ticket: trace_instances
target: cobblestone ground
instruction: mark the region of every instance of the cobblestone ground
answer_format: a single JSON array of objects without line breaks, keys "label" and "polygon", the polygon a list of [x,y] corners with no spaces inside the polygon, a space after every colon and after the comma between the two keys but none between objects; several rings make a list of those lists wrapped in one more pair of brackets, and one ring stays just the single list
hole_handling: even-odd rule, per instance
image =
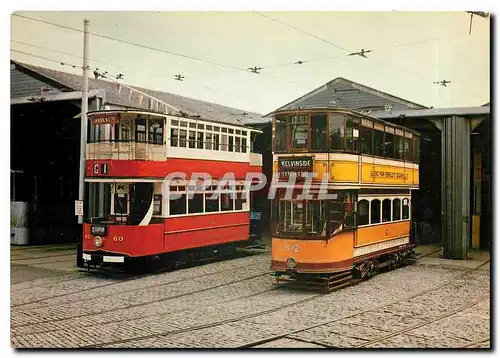
[{"label": "cobblestone ground", "polygon": [[361,283],[324,295],[314,292],[274,286],[269,269],[270,257],[269,253],[213,263],[172,272],[146,276],[106,278],[84,273],[49,275],[11,285],[11,343],[14,348],[75,348],[80,347],[139,348],[200,347],[204,348],[241,347],[270,348],[355,348],[359,347],[376,348],[424,348],[428,347],[455,348],[485,348],[490,346],[490,279],[489,270],[469,270],[436,266],[412,265],[381,274]]}]

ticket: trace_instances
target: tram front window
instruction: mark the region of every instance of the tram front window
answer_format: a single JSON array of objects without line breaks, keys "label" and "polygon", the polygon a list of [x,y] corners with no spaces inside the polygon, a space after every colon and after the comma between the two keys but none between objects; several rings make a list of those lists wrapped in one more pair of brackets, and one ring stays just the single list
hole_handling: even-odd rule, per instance
[{"label": "tram front window", "polygon": [[302,220],[303,214],[303,201],[280,201],[279,206],[279,232],[291,234],[302,235],[303,224]]},{"label": "tram front window", "polygon": [[313,201],[306,203],[305,211],[306,215],[305,230],[305,236],[326,236],[326,208],[325,201]]},{"label": "tram front window", "polygon": [[335,234],[342,229],[344,213],[344,208],[343,195],[337,194],[338,200],[279,200],[278,207],[279,206],[276,230],[276,234],[280,235],[306,239],[311,238],[324,237]]},{"label": "tram front window", "polygon": [[144,218],[149,209],[153,199],[153,183],[103,183],[93,182],[88,184],[88,209],[86,222],[93,223],[102,223],[119,224],[136,225]]},{"label": "tram front window", "polygon": [[88,183],[88,222],[99,222],[106,221],[110,219],[111,209],[111,183]]}]

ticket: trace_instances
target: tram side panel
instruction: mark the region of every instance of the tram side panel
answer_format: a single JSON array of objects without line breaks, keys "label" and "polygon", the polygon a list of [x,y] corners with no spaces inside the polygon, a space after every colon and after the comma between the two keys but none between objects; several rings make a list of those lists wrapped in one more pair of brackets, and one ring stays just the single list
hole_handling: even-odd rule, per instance
[{"label": "tram side panel", "polygon": [[249,211],[244,212],[228,213],[223,213],[219,212],[215,214],[168,218],[165,223],[165,229],[164,244],[166,252],[170,252],[234,242],[244,241],[249,239]]},{"label": "tram side panel", "polygon": [[[163,241],[164,233],[164,223],[154,224],[137,226],[129,225],[112,225],[90,224],[84,224],[84,233],[83,248],[84,252],[93,253],[99,252],[125,255],[129,257],[139,257],[160,254],[164,252],[164,245]],[[95,233],[91,233],[92,227],[97,228],[103,228],[103,232]]]},{"label": "tram side panel", "polygon": [[285,271],[287,268],[287,262],[291,257],[296,263],[295,269],[297,273],[328,273],[348,270],[352,268],[353,262],[353,246],[355,234],[354,230],[341,232],[328,240],[323,239],[319,240],[289,239],[273,238],[272,247],[272,269],[279,271]]}]

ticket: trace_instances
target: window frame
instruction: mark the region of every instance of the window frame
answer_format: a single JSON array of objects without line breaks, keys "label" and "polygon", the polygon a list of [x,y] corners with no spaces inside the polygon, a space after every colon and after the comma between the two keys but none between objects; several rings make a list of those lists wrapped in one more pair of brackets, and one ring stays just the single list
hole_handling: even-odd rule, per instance
[{"label": "window frame", "polygon": [[[245,189],[244,185],[235,185],[234,198],[232,189],[221,189],[217,190],[217,182],[210,187],[203,190],[197,190],[200,188],[189,188],[187,184],[173,184],[168,187],[167,192],[167,213],[166,218],[174,218],[191,216],[229,213],[248,212],[250,211],[249,198],[250,200],[249,188]],[[180,194],[184,196],[186,204],[186,209],[184,214],[170,214],[170,194]],[[202,212],[190,212],[189,204],[192,199],[189,198],[190,195],[202,195]],[[218,209],[213,211],[207,211],[207,198],[207,194],[210,198],[215,192],[217,195]],[[232,210],[222,210],[222,194],[227,194],[232,202]],[[241,209],[235,209],[236,205],[237,196],[241,196]],[[208,199],[209,200],[216,200],[214,199]]]},{"label": "window frame", "polygon": [[[368,201],[368,206],[369,212],[368,224],[358,224],[358,228],[380,225],[384,225],[394,223],[405,221],[411,221],[411,194],[403,195],[393,195],[369,196],[361,194],[358,198],[358,217],[359,215],[359,206],[362,201]],[[376,223],[372,223],[372,202],[376,200],[380,200],[380,221]],[[390,200],[391,210],[391,220],[387,221],[383,221],[383,202],[386,200]],[[408,200],[409,213],[408,218],[403,218],[403,206],[402,204],[404,199]],[[394,207],[397,200],[400,204],[399,211],[400,218],[395,221],[394,211]]]}]

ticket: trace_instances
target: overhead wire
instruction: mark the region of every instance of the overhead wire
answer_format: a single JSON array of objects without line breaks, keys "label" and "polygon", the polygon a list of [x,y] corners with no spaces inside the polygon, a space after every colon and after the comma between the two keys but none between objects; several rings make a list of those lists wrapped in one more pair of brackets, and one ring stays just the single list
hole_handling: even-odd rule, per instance
[{"label": "overhead wire", "polygon": [[[46,57],[29,53],[24,51],[16,50],[11,48],[11,51],[25,55],[33,57],[60,64],[64,66],[66,65],[70,66],[74,68],[78,68],[83,69],[82,65],[76,65],[72,64]],[[19,41],[12,41],[12,42],[26,45],[31,46],[42,49],[47,50],[81,59],[84,57],[60,51],[40,46],[30,44]],[[213,92],[215,92],[227,96],[233,97],[235,98],[248,100],[250,98],[246,98],[222,91],[218,89],[206,85],[202,85],[201,87]],[[98,62],[112,66],[129,69],[127,66],[112,64],[112,63],[96,60],[88,59],[93,62]],[[158,74],[141,70],[135,69],[131,69],[138,72],[154,75],[152,76],[171,77],[167,75]],[[109,78],[101,73],[99,73],[99,77],[101,77],[109,79]],[[168,78],[168,80],[174,81],[174,78]],[[115,82],[121,84],[121,82]]]},{"label": "overhead wire", "polygon": [[[213,65],[226,67],[232,70],[221,72],[216,72],[194,75],[184,76],[189,79],[201,77],[239,72],[252,73],[246,69],[207,60],[191,56],[160,49],[124,40],[93,32],[89,32],[91,35],[143,48],[150,50],[203,62]],[[344,51],[349,53],[333,56],[307,60],[302,60],[280,64],[259,67],[259,70],[306,64],[309,63],[336,59],[346,57],[355,54],[348,49],[325,39],[282,21],[256,11],[253,12],[256,14],[305,34]],[[444,38],[449,38],[455,36],[462,36],[467,34],[452,34],[450,35],[403,43],[385,47],[369,51],[377,51],[394,48],[429,42]],[[434,81],[419,74],[396,66],[392,64],[376,59],[370,56],[365,58],[373,61],[411,75],[427,82],[432,82]],[[48,21],[18,14],[12,14],[15,16],[74,31],[83,32],[83,30],[64,25],[58,24]],[[262,76],[303,86],[310,86],[293,80],[282,78],[259,72],[254,72]],[[60,52],[60,53],[76,57],[76,55]],[[127,68],[124,66],[111,64],[109,65]],[[145,71],[130,68],[131,70],[144,72]],[[229,94],[216,90],[217,92],[228,95]],[[94,60],[94,62],[99,62],[104,63],[104,61]],[[153,74],[159,76],[167,76],[169,75]]]},{"label": "overhead wire", "polygon": [[[279,64],[267,65],[262,65],[261,70],[300,65],[326,61],[349,57],[352,53],[346,53],[346,54],[331,56],[309,59],[304,59],[291,62],[287,62]],[[457,34],[452,34],[436,37],[413,41],[372,49],[377,52],[407,46],[422,44],[452,38],[450,37],[468,36],[468,33],[455,33]],[[213,72],[190,76],[190,78],[197,77],[221,75],[237,72],[234,69],[233,71]],[[425,77],[407,70],[399,69],[399,70],[408,72],[418,77],[423,78]],[[305,33],[319,39],[318,36],[305,32]],[[392,66],[396,68],[397,67],[391,64],[383,63],[384,65]],[[298,28],[291,26],[291,28],[301,31]],[[483,32],[486,30],[479,30],[476,32]],[[343,49],[343,47],[335,45],[335,46]],[[327,44],[332,42],[326,41]],[[377,61],[373,57],[372,60]],[[428,78],[424,79],[428,82]],[[279,21],[275,22],[284,23]],[[383,62],[377,60],[381,63]]]},{"label": "overhead wire", "polygon": [[[291,64],[303,64],[320,61],[342,58],[350,56],[356,53],[344,47],[334,43],[314,34],[312,34],[295,26],[261,13],[257,11],[253,11],[254,13],[270,20],[278,23],[314,38],[344,51],[348,53],[344,54],[312,60],[297,61]],[[428,39],[413,41],[370,50],[372,52],[378,52],[383,50],[424,43],[457,36],[466,36],[466,33],[462,33],[458,34],[453,34],[440,37],[436,37]],[[401,68],[387,62],[370,57],[363,56],[366,58],[385,66],[391,67],[402,72],[406,72],[406,73],[419,78],[427,82],[432,82],[433,80],[423,76],[423,75]],[[262,69],[282,67],[292,65],[289,63],[286,64],[270,66],[262,66]]]},{"label": "overhead wire", "polygon": [[[94,32],[89,31],[88,34],[94,36],[118,42],[153,51],[175,56],[189,59],[206,63],[213,65],[235,69],[241,70],[241,68],[208,60],[203,59],[192,56],[161,49],[121,39],[106,35],[101,34]],[[31,20],[62,28],[63,28],[83,33],[83,29],[74,28],[69,26],[58,24],[48,21],[41,19],[31,17],[17,14],[11,14],[14,16]]]},{"label": "overhead wire", "polygon": [[66,65],[70,66],[74,68],[78,68],[83,69],[82,65],[76,65],[53,59],[42,56],[36,55],[22,51],[16,50],[11,48],[10,50],[13,52],[14,52],[37,58],[52,62],[57,63],[62,65]]},{"label": "overhead wire", "polygon": [[[230,68],[234,71],[241,71],[247,73],[249,73],[248,69],[241,68],[221,63],[203,59],[192,56],[161,49],[133,42],[94,32],[89,31],[88,34],[94,36],[134,46],[141,48],[166,54],[168,55],[181,57],[210,64],[212,65]],[[59,24],[44,20],[23,15],[17,14],[11,14],[14,16],[58,27],[83,33],[83,30],[64,25]],[[279,78],[279,77],[262,74],[263,77],[268,77],[273,79],[285,81],[290,83],[299,85],[304,86],[308,86],[293,80]]]}]

